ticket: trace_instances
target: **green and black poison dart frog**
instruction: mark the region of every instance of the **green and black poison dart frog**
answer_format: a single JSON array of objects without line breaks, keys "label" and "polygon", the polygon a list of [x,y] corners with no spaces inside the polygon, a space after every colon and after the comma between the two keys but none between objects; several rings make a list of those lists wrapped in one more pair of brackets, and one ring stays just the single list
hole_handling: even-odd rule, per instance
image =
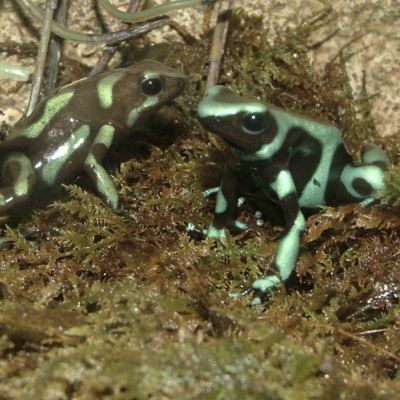
[{"label": "green and black poison dart frog", "polygon": [[123,208],[111,178],[101,164],[112,144],[121,141],[135,130],[135,125],[181,93],[185,85],[186,78],[183,73],[152,60],[146,60],[124,69],[118,69],[96,75],[61,88],[42,101],[29,117],[20,121],[15,130],[0,144],[0,170],[4,180],[4,188],[0,190],[0,215],[8,212],[12,207],[27,200],[35,186],[47,187],[71,181],[83,169],[94,183],[101,199],[116,212],[122,212]]},{"label": "green and black poison dart frog", "polygon": [[[389,160],[382,149],[372,144],[367,144],[362,151],[362,162],[355,162],[345,149],[340,131],[332,125],[319,122],[259,101],[249,100],[243,98],[224,86],[215,86],[210,88],[205,98],[200,103],[197,110],[199,120],[205,129],[220,135],[236,149],[240,163],[240,167],[249,170],[255,182],[266,196],[282,208],[285,219],[285,228],[281,236],[273,266],[278,270],[280,276],[267,276],[256,280],[251,288],[260,294],[275,286],[281,280],[287,280],[295,267],[298,257],[302,232],[305,230],[305,220],[302,210],[311,211],[321,205],[336,205],[358,202],[365,206],[373,202],[375,193],[385,188],[384,181],[385,171],[389,165]],[[243,231],[248,226],[235,220],[233,216],[238,198],[238,182],[234,167],[229,169],[224,175],[218,191],[214,218],[207,232],[208,236],[224,240],[224,229],[234,232]]]}]

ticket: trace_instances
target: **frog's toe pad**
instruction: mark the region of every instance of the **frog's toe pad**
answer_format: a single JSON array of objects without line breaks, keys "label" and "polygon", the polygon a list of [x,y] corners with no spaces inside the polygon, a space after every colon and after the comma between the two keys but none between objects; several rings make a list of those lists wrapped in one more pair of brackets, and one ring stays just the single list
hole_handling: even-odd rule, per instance
[{"label": "frog's toe pad", "polygon": [[226,238],[226,234],[224,229],[218,229],[213,226],[213,224],[211,224],[207,232],[207,237],[210,237],[215,238],[222,242],[225,242]]},{"label": "frog's toe pad", "polygon": [[253,300],[252,301],[251,305],[254,306],[260,305],[261,303],[261,296],[255,296]]},{"label": "frog's toe pad", "polygon": [[256,291],[258,291],[264,293],[272,288],[281,282],[279,278],[276,276],[267,276],[269,277],[264,277],[256,280],[252,285],[252,289]]}]

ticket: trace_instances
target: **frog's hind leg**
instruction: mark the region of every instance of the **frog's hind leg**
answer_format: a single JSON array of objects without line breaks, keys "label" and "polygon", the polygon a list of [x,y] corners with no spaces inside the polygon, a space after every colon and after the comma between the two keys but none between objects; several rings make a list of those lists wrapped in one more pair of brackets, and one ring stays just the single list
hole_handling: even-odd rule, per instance
[{"label": "frog's hind leg", "polygon": [[385,189],[386,187],[384,181],[385,172],[390,164],[388,157],[382,149],[375,145],[371,144],[367,144],[363,149],[362,154],[362,163],[356,162],[346,165],[341,175],[341,181],[349,197],[348,202],[360,201],[360,205],[364,207],[369,205],[376,200],[374,196],[377,192]]},{"label": "frog's hind leg", "polygon": [[372,189],[373,195],[363,200],[360,204],[363,207],[368,206],[376,200],[374,196],[377,191],[386,189],[384,181],[384,175],[386,171],[390,165],[390,162],[385,152],[379,147],[373,144],[366,144],[362,151],[362,161],[366,166],[366,170],[370,165],[370,169],[375,167],[372,175],[366,174],[364,175],[369,176],[369,179],[365,179]]},{"label": "frog's hind leg", "polygon": [[84,163],[84,169],[96,186],[97,191],[102,200],[117,213],[123,213],[123,208],[119,199],[118,193],[110,176],[101,164],[109,149],[112,143],[114,134],[115,128],[109,125],[103,125],[100,129],[94,140]]},{"label": "frog's hind leg", "polygon": [[390,165],[390,162],[385,152],[379,147],[373,144],[366,144],[363,149],[361,155],[363,163],[375,165],[380,168],[385,172]]},{"label": "frog's hind leg", "polygon": [[361,156],[362,163],[356,162],[346,165],[340,178],[342,184],[343,184],[348,196],[347,202],[352,202],[359,201],[361,206],[365,207],[376,201],[375,195],[378,191],[386,189],[384,178],[385,178],[385,173],[390,164],[389,160],[385,152],[379,147],[372,144],[368,144],[364,146]]},{"label": "frog's hind leg", "polygon": [[26,201],[30,197],[35,181],[35,177],[32,165],[28,157],[21,153],[17,152],[12,152],[6,156],[2,162],[1,172],[7,186],[0,190],[0,215],[7,213],[11,208]]}]

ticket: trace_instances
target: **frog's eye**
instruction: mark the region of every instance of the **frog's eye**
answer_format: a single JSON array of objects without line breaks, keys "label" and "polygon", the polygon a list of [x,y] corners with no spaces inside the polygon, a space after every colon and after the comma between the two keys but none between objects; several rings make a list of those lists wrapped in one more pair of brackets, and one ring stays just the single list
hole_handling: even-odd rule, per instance
[{"label": "frog's eye", "polygon": [[268,116],[264,113],[250,113],[245,115],[242,121],[243,127],[246,132],[250,134],[256,134],[260,133],[265,130],[268,124]]},{"label": "frog's eye", "polygon": [[163,88],[163,84],[162,80],[158,77],[153,77],[151,78],[146,78],[141,82],[140,86],[141,90],[145,95],[150,96],[156,96],[162,92]]}]

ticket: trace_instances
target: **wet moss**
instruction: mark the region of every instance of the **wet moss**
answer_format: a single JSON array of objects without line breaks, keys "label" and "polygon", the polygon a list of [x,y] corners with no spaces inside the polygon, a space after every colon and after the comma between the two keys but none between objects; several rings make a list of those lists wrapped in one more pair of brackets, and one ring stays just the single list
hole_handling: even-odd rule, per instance
[{"label": "wet moss", "polygon": [[[112,158],[122,165],[115,181],[128,215],[116,216],[94,195],[83,178],[61,190],[48,208],[40,208],[2,220],[2,235],[9,241],[0,254],[0,397],[6,399],[285,399],[395,399],[400,389],[398,367],[400,359],[399,316],[399,256],[398,167],[388,173],[387,207],[360,208],[357,204],[323,209],[309,218],[296,273],[288,283],[267,294],[264,305],[250,308],[251,296],[228,296],[248,287],[257,276],[267,272],[278,243],[272,239],[283,227],[269,221],[236,237],[229,236],[225,245],[210,239],[200,240],[185,233],[188,222],[205,228],[212,218],[214,199],[201,197],[202,190],[218,185],[229,151],[221,140],[199,129],[194,110],[204,93],[211,33],[207,31],[202,39],[186,45],[165,45],[165,53],[156,52],[150,42],[140,53],[145,57],[155,53],[173,67],[182,59],[191,83],[180,98],[160,111],[136,138],[112,153]],[[265,40],[267,34],[260,18],[247,16],[242,10],[233,14],[221,80],[245,96],[256,97],[337,125],[344,131],[349,148],[355,154],[375,133],[372,119],[366,118],[372,98],[354,99],[348,85],[342,52],[320,74],[314,71],[308,55],[311,47],[319,45],[310,41],[310,35],[336,17],[328,9],[293,29],[280,32],[274,43]],[[245,203],[240,218],[244,221],[254,221],[254,205]],[[381,139],[394,160],[397,149],[391,139]],[[41,228],[25,237],[24,233],[37,227]]]}]

